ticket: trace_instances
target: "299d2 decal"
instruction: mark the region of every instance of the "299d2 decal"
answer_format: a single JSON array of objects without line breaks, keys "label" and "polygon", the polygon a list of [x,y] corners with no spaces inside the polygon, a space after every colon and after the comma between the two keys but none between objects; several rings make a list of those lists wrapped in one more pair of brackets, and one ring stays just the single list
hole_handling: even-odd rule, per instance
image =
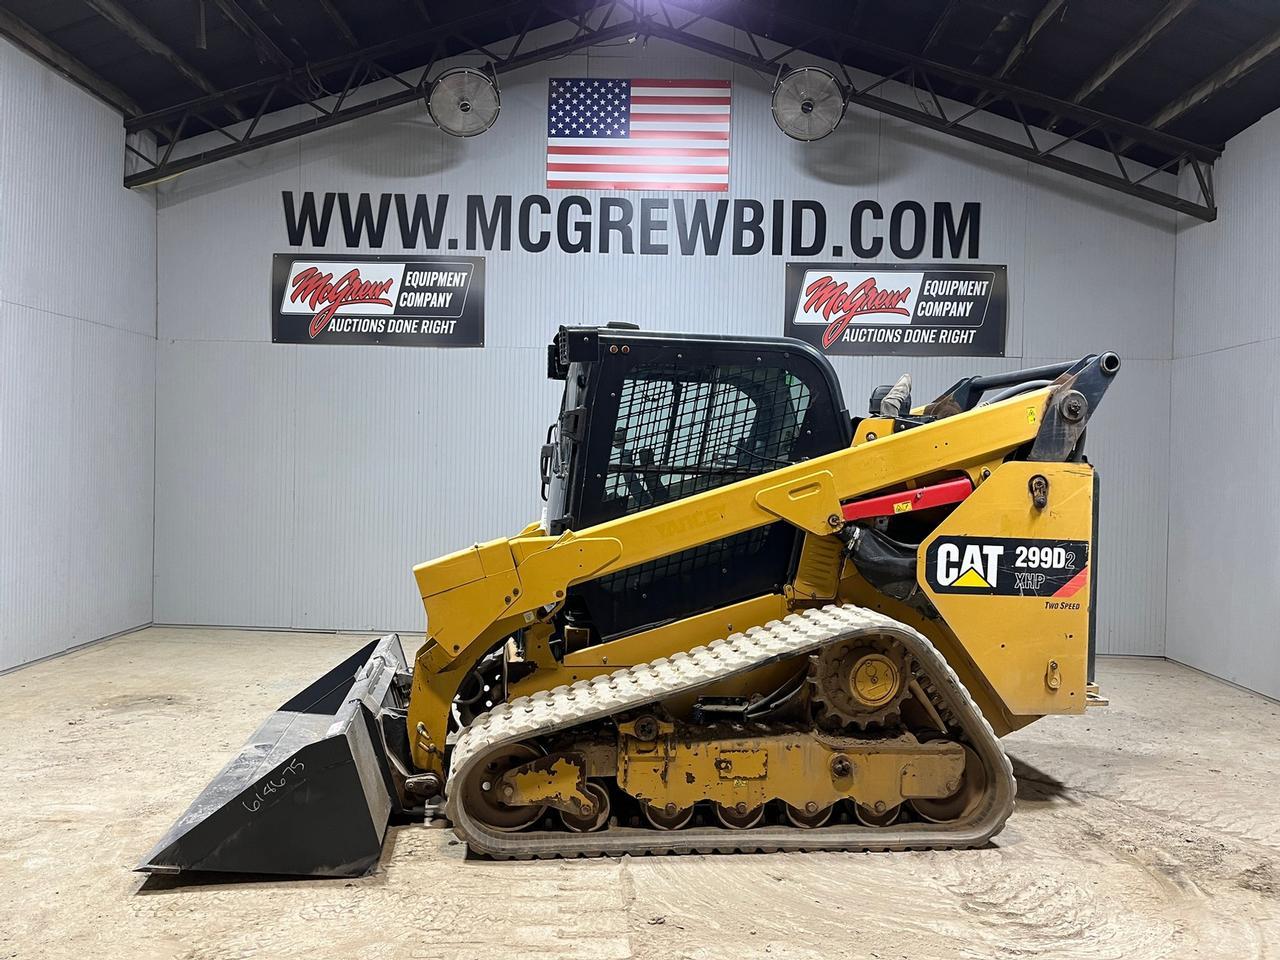
[{"label": "299d2 decal", "polygon": [[1067,603],[1077,603],[1088,576],[1088,543],[1080,540],[1001,538],[939,537],[926,550],[926,580],[935,593],[946,594],[1052,597]]}]

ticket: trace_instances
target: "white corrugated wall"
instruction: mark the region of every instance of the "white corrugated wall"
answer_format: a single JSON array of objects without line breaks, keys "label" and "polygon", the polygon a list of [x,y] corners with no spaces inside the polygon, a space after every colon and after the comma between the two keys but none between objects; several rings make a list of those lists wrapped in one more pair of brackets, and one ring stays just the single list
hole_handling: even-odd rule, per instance
[{"label": "white corrugated wall", "polygon": [[982,202],[981,261],[1008,263],[1011,295],[1008,359],[838,360],[850,408],[861,410],[872,387],[910,368],[921,395],[937,393],[964,374],[1042,363],[1111,348],[1121,353],[1126,365],[1090,432],[1090,451],[1104,474],[1101,650],[1156,655],[1163,653],[1174,220],[1154,207],[889,118],[854,110],[834,136],[807,146],[783,138],[769,118],[769,79],[651,41],[641,61],[628,48],[599,50],[504,76],[502,116],[491,132],[467,142],[440,136],[419,106],[410,106],[190,174],[160,188],[156,619],[161,622],[421,630],[421,611],[410,572],[412,564],[482,539],[512,532],[538,515],[536,453],[559,401],[556,386],[544,379],[545,346],[558,324],[632,320],[646,327],[776,335],[781,331],[784,257],[703,257],[488,253],[486,347],[481,351],[272,345],[268,301],[271,254],[288,251],[280,191],[450,193],[543,194],[546,79],[550,75],[724,76],[733,78],[732,197],[817,199],[836,212],[859,199]]},{"label": "white corrugated wall", "polygon": [[[489,254],[488,343],[483,352],[289,347],[269,343],[269,254],[286,250],[280,190],[541,193],[541,131],[546,75],[627,74],[634,66],[617,51],[598,51],[504,79],[504,115],[490,135],[468,143],[440,137],[413,107],[191,174],[161,190],[159,346],[156,341],[156,213],[152,194],[122,190],[119,117],[13,48],[0,42],[0,670],[151,620],[159,621],[320,628],[419,627],[420,614],[407,568],[415,561],[515,528],[537,513],[535,450],[556,403],[556,386],[542,378],[544,344],[557,324],[630,318],[647,326],[777,334],[783,258],[705,258]],[[806,147],[781,139],[767,119],[767,85],[756,76],[652,45],[642,72],[734,78],[733,195],[819,199],[835,210],[857,198],[982,201],[982,260],[1010,264],[1010,356],[1005,359],[837,359],[850,407],[861,408],[868,388],[910,367],[923,396],[966,374],[1040,363],[1112,347],[1126,364],[1090,431],[1090,452],[1104,475],[1101,646],[1104,651],[1155,654],[1168,656],[1280,697],[1280,651],[1272,640],[1280,508],[1269,495],[1271,447],[1280,414],[1269,383],[1280,359],[1273,305],[1280,296],[1280,217],[1271,180],[1280,138],[1280,112],[1235,138],[1216,170],[1221,216],[1216,224],[1180,223],[1147,206],[905,124],[856,111],[833,138]]]},{"label": "white corrugated wall", "polygon": [[0,670],[149,622],[152,618],[155,367],[155,202],[152,196],[122,188],[123,143],[120,116],[9,44],[0,44]]},{"label": "white corrugated wall", "polygon": [[1178,231],[1173,374],[1167,651],[1170,657],[1280,699],[1280,589],[1280,500],[1275,495],[1280,429],[1280,392],[1276,388],[1280,359],[1280,197],[1276,189],[1277,159],[1280,154],[1280,112],[1274,112],[1231,140],[1215,169],[1220,218],[1212,224],[1182,222]]}]

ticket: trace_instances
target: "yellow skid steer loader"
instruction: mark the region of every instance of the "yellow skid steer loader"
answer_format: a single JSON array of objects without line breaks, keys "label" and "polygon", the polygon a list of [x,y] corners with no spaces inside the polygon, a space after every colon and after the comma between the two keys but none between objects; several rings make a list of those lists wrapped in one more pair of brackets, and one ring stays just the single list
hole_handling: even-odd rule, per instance
[{"label": "yellow skid steer loader", "polygon": [[473,853],[500,858],[762,850],[889,850],[981,846],[1000,830],[1012,811],[1016,783],[999,738],[1047,714],[1079,714],[1098,696],[1093,680],[1098,478],[1083,454],[1085,427],[1121,364],[1116,354],[960,381],[933,402],[913,407],[908,377],[873,392],[869,416],[849,417],[828,359],[801,341],[655,333],[613,325],[561,328],[549,350],[548,375],[564,383],[563,404],[542,451],[544,518],[511,537],[472,546],[415,568],[428,634],[410,669],[395,634],[371,643],[274,712],[140,865],[139,870],[354,876],[377,863],[387,822],[442,812]]}]

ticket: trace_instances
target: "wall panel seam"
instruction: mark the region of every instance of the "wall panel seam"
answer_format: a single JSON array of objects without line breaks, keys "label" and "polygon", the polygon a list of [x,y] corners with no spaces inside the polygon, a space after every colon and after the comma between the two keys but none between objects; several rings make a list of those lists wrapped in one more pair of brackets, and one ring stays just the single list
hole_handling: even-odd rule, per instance
[{"label": "wall panel seam", "polygon": [[85,650],[87,648],[108,642],[155,625],[153,621],[149,620],[129,627],[46,654],[36,658],[6,667],[0,668],[1,676]]},{"label": "wall panel seam", "polygon": [[1190,360],[1247,347],[1272,343],[1280,340],[1280,334],[1258,338],[1204,350],[1194,353],[1184,354],[1173,358],[1177,360]]},{"label": "wall panel seam", "polygon": [[0,303],[63,319],[79,322],[139,337],[153,341],[157,339],[154,335],[122,326],[72,314],[68,314],[16,300],[0,297]]}]

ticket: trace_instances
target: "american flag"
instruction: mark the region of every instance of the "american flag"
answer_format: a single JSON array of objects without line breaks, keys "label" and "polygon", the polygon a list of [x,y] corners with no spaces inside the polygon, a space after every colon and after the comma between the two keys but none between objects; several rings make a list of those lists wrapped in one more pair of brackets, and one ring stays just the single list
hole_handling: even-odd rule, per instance
[{"label": "american flag", "polygon": [[726,80],[552,78],[549,82],[547,188],[576,189],[699,191],[725,192],[728,188],[730,109],[730,83]]}]

